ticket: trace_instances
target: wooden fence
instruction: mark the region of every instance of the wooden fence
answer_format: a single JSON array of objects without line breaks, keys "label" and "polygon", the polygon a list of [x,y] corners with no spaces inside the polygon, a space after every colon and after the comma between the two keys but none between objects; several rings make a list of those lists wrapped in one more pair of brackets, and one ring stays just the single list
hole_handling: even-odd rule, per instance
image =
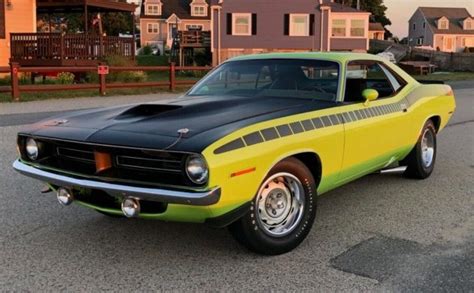
[{"label": "wooden fence", "polygon": [[[117,72],[135,71],[154,72],[168,72],[168,80],[164,81],[136,82],[119,82],[107,83],[106,79],[107,73],[99,71],[100,66],[80,67],[22,67],[17,63],[12,62],[10,67],[0,67],[0,73],[10,73],[11,79],[11,86],[0,87],[0,92],[10,92],[12,97],[12,101],[21,101],[21,93],[32,92],[44,92],[74,90],[98,90],[100,95],[105,95],[108,89],[124,89],[131,88],[154,87],[168,88],[170,91],[174,91],[177,86],[190,86],[196,83],[196,80],[177,80],[176,73],[180,71],[209,71],[213,67],[181,66],[175,66],[175,63],[172,63],[168,66],[140,66],[118,67],[108,67],[108,73]],[[21,85],[19,81],[19,73],[42,74],[40,73],[58,73],[66,72],[79,73],[97,73],[99,76],[99,83],[93,83],[65,84],[41,85]]]}]

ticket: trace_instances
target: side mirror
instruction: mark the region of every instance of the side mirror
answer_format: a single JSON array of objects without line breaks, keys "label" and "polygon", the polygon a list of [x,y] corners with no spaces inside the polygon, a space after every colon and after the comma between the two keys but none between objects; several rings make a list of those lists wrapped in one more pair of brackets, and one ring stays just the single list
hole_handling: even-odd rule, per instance
[{"label": "side mirror", "polygon": [[370,101],[375,101],[379,96],[379,94],[377,90],[373,89],[364,89],[362,93],[362,97],[366,100],[365,104],[366,106],[368,105]]}]

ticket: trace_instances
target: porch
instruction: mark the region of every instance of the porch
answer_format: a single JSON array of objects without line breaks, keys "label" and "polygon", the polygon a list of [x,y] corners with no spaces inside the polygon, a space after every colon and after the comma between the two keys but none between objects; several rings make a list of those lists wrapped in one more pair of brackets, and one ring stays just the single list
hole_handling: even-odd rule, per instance
[{"label": "porch", "polygon": [[192,31],[179,31],[178,34],[178,39],[180,43],[180,47],[185,48],[206,48],[211,46],[211,35],[209,31],[190,30]]},{"label": "porch", "polygon": [[[38,18],[42,14],[49,29],[44,32],[10,33],[10,60],[22,66],[86,66],[96,65],[108,56],[120,56],[131,59],[135,58],[135,20],[134,13],[137,6],[124,1],[110,0],[36,0],[36,13]],[[124,37],[105,35],[107,31],[103,30],[101,14],[110,13],[123,13],[130,17],[131,27],[128,33],[131,37]],[[82,27],[73,31],[67,30],[66,25],[52,30],[52,18],[59,14],[63,17],[74,14],[79,16],[79,20]]]},{"label": "porch", "polygon": [[84,33],[80,34],[44,33],[12,33],[10,41],[11,47],[11,60],[22,66],[87,66],[96,65],[107,56],[122,56],[128,58],[133,59],[135,54],[135,46],[133,37],[100,36],[95,34],[88,34]]}]

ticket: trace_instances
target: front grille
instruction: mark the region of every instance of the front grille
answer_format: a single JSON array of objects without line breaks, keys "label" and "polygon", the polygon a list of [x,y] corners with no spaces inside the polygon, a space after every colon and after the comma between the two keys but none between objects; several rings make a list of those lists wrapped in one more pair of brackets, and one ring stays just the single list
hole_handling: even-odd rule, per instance
[{"label": "front grille", "polygon": [[[186,160],[189,154],[183,153],[164,151],[154,151],[129,148],[96,145],[64,141],[44,139],[36,139],[41,146],[42,154],[38,160],[32,163],[62,171],[90,177],[93,176],[108,182],[111,181],[144,186],[157,185],[196,186],[187,177],[183,171]],[[95,156],[97,152],[110,155],[111,167],[107,169],[97,172]],[[23,160],[31,162],[25,154],[25,137],[19,137],[19,145]]]},{"label": "front grille", "polygon": [[91,151],[81,150],[68,148],[58,147],[57,149],[57,153],[59,157],[75,160],[95,163],[94,153]]},{"label": "front grille", "polygon": [[118,167],[131,168],[136,169],[151,170],[165,172],[177,173],[181,173],[182,168],[182,164],[181,160],[162,159],[148,158],[139,157],[123,156],[116,156],[116,163]]}]

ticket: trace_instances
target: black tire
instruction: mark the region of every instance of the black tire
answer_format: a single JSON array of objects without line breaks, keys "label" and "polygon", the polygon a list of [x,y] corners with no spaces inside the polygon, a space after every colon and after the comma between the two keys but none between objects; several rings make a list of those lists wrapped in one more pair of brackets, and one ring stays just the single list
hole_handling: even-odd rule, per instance
[{"label": "black tire", "polygon": [[[432,120],[428,120],[425,124],[421,132],[418,142],[408,156],[403,160],[402,164],[407,166],[404,176],[415,179],[425,179],[430,176],[434,169],[436,159],[437,149],[436,133],[436,129]],[[422,141],[425,139],[425,136],[432,138],[432,148],[433,148],[431,160],[429,162],[423,158],[424,148],[427,144]]]},{"label": "black tire", "polygon": [[[252,202],[249,210],[243,217],[229,226],[229,230],[235,239],[250,250],[259,254],[272,255],[282,254],[290,251],[297,247],[305,238],[311,229],[316,215],[317,202],[316,185],[313,177],[310,171],[302,162],[295,158],[288,158],[277,164],[268,174],[255,198]],[[266,188],[269,188],[270,184],[284,184],[279,182],[284,177],[271,178],[280,174],[290,174],[299,180],[301,193],[300,195],[304,193],[304,199],[301,200],[304,204],[297,209],[293,206],[288,208],[290,212],[284,219],[283,223],[291,221],[295,210],[299,210],[298,217],[299,220],[294,220],[294,224],[289,228],[285,235],[272,236],[261,219],[261,206],[264,201],[266,210],[271,208],[267,205],[268,197],[275,199],[272,193],[267,194],[265,201],[262,200],[261,191]],[[284,197],[290,194],[294,194],[294,191],[283,195]],[[297,181],[290,179],[293,185]],[[282,193],[277,193],[278,197],[282,196]],[[285,206],[289,205],[287,200]],[[270,183],[266,182],[270,179]],[[291,198],[296,197],[292,195]],[[278,208],[282,209],[279,205]]]}]

